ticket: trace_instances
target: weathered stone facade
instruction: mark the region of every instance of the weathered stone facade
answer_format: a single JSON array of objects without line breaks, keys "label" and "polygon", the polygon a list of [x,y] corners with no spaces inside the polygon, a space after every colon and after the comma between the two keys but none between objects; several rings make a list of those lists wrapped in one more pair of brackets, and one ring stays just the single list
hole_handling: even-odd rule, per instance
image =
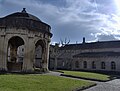
[{"label": "weathered stone facade", "polygon": [[[55,46],[52,45],[50,49],[51,50],[50,60],[50,69],[54,69],[55,66],[57,66],[56,69],[60,69],[75,70],[83,70],[100,71],[113,71],[120,72],[120,42],[119,40],[113,41],[102,41],[87,43],[86,44],[84,39],[82,44],[70,44],[60,47],[57,46],[57,50],[56,52],[54,51],[55,47]],[[58,56],[54,56],[54,54],[56,55]]]},{"label": "weathered stone facade", "polygon": [[[34,16],[26,12],[24,8],[22,12],[17,12],[9,15],[2,18],[0,18],[0,70],[3,71],[20,71],[29,72],[33,72],[35,67],[35,51],[38,46],[41,46],[42,50],[42,54],[41,57],[42,61],[41,63],[42,67],[40,69],[43,71],[47,71],[48,69],[49,48],[49,44],[51,40],[52,35],[50,31],[51,31],[51,27],[47,24],[42,22],[41,20]],[[23,57],[23,61],[17,61],[18,55],[17,55],[18,50],[20,51],[19,47],[22,46],[23,46],[22,48],[23,52],[22,59]]]}]

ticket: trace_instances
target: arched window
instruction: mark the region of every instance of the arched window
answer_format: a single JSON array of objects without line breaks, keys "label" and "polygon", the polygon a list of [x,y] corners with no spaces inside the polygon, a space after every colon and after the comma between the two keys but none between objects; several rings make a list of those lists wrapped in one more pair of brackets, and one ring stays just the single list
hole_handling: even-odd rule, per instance
[{"label": "arched window", "polygon": [[111,69],[114,69],[112,70],[116,69],[116,65],[115,62],[112,61],[111,64]]},{"label": "arched window", "polygon": [[92,69],[96,69],[96,65],[94,61],[92,63]]},{"label": "arched window", "polygon": [[87,68],[87,62],[85,60],[83,63],[83,68]]},{"label": "arched window", "polygon": [[105,62],[101,62],[101,69],[105,69]]},{"label": "arched window", "polygon": [[62,65],[63,66],[65,66],[65,62],[63,60]]},{"label": "arched window", "polygon": [[79,62],[77,60],[75,63],[75,67],[78,68],[79,68]]}]

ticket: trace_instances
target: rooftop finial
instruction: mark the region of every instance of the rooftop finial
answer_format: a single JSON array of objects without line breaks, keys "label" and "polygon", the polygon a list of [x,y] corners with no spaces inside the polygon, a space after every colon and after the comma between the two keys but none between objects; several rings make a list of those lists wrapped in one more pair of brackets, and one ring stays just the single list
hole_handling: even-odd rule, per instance
[{"label": "rooftop finial", "polygon": [[25,9],[27,8],[23,8],[22,13],[26,13],[26,10]]},{"label": "rooftop finial", "polygon": [[85,37],[83,37],[83,44],[85,44]]}]

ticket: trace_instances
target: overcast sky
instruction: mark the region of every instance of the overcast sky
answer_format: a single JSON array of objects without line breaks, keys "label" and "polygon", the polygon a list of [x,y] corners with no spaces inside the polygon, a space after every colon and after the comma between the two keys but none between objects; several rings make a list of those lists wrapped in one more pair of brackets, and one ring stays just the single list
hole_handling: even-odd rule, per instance
[{"label": "overcast sky", "polygon": [[26,8],[26,10],[27,12],[36,16],[42,20],[44,22],[48,23],[52,28],[53,37],[52,38],[52,43],[61,41],[60,40],[60,39],[64,40],[66,38],[72,42],[69,43],[78,43],[82,42],[82,38],[85,37],[87,42],[94,41],[102,41],[116,40],[120,39],[120,0],[0,0],[0,17],[2,17],[15,12],[21,12],[22,8]]}]

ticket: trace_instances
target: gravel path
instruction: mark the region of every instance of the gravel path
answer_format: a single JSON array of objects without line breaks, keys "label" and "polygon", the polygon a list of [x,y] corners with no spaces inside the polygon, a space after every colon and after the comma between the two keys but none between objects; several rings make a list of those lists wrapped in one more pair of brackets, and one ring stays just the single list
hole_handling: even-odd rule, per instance
[{"label": "gravel path", "polygon": [[83,91],[120,91],[120,79],[116,79],[111,81],[106,82],[102,82],[96,84],[98,85],[85,90]]},{"label": "gravel path", "polygon": [[[87,81],[96,83],[97,85],[88,89],[84,90],[85,91],[120,91],[120,79],[116,79],[111,81],[106,82],[102,82],[92,81],[87,80]],[[56,72],[52,72],[52,71],[46,74],[52,75],[59,76],[63,73]],[[74,78],[68,77],[64,77],[66,78],[68,78],[80,80],[85,80],[83,79]],[[63,77],[65,76],[61,76]]]},{"label": "gravel path", "polygon": [[49,75],[60,76],[62,73],[63,75],[63,73],[50,71],[49,73],[45,73]]}]

